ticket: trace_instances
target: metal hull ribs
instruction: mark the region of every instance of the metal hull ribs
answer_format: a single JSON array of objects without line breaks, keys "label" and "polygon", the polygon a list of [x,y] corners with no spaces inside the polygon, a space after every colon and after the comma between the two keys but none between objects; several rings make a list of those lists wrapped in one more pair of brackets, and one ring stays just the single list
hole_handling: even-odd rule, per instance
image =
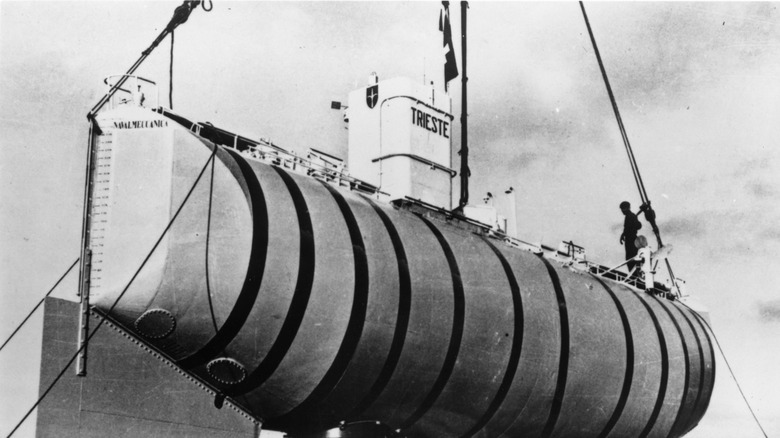
[{"label": "metal hull ribs", "polygon": [[[111,320],[165,354],[175,365],[212,385],[268,428],[303,435],[336,427],[342,421],[377,420],[406,436],[557,437],[642,436],[681,436],[697,424],[707,408],[714,383],[714,358],[709,338],[697,316],[683,306],[565,266],[493,238],[463,230],[427,214],[408,211],[287,168],[248,157],[235,149],[217,146],[162,115],[138,109],[124,114],[105,113],[97,120],[112,149],[100,179],[102,221],[93,220],[92,302],[98,311],[107,311],[182,201],[203,166],[209,166],[158,249],[111,314]],[[166,123],[114,123],[145,118]]]}]

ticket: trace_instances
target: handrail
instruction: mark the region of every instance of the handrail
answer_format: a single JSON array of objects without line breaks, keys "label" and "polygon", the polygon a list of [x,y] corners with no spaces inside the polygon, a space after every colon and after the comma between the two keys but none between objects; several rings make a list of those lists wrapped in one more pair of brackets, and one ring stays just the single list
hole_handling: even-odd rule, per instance
[{"label": "handrail", "polygon": [[[379,153],[382,154],[383,144],[383,123],[382,112],[386,103],[394,99],[408,99],[414,101],[415,104],[420,104],[430,109],[442,114],[450,119],[450,124],[454,120],[454,116],[424,101],[414,97],[406,95],[398,95],[394,96],[391,96],[384,99],[379,104]],[[380,170],[379,174],[380,178],[380,187],[382,186],[383,170],[381,161],[379,161],[379,166]],[[451,179],[453,176],[451,173]]]},{"label": "handrail", "polygon": [[121,87],[127,79],[126,75],[132,75],[166,36],[174,31],[175,28],[187,21],[192,10],[199,5],[201,1],[185,0],[182,4],[175,9],[172,18],[166,27],[161,32],[149,47],[143,51],[141,55],[129,69],[123,77],[96,103],[87,115],[87,119],[92,119],[95,115],[113,96]]},{"label": "handrail", "polygon": [[[449,223],[453,223],[453,219],[478,229],[478,233],[498,239],[513,247],[523,250],[531,251],[535,254],[544,258],[561,262],[561,258],[555,255],[560,253],[554,248],[541,244],[533,244],[496,230],[489,225],[463,215],[455,211],[447,210],[417,199],[407,197],[403,199],[392,202],[398,207],[414,211],[415,207],[439,215]],[[571,258],[567,265],[579,270],[585,271],[604,279],[618,282],[639,291],[645,291],[645,285],[641,280],[620,271],[615,270],[626,263],[611,268],[585,260],[578,260]],[[665,292],[669,291],[665,289],[659,289],[654,283],[653,288]]]},{"label": "handrail", "polygon": [[451,178],[457,175],[457,172],[452,169],[422,157],[414,154],[400,153],[395,153],[386,155],[372,159],[372,162],[377,162],[386,159],[396,157],[408,157],[438,169],[450,173]]},{"label": "handrail", "polygon": [[397,95],[395,96],[391,96],[384,99],[380,105],[380,108],[386,102],[391,100],[400,98],[412,100],[417,104],[420,104],[432,110],[440,113],[447,117],[452,121],[454,120],[454,116],[445,111],[438,108],[424,101],[409,95]]},{"label": "handrail", "polygon": [[341,171],[318,164],[307,158],[299,156],[294,153],[263,139],[254,140],[214,126],[207,122],[193,122],[165,108],[160,107],[152,110],[174,121],[199,136],[213,142],[236,150],[240,152],[248,152],[257,154],[256,158],[269,161],[273,164],[294,169],[299,166],[305,168],[307,174],[337,180],[340,185],[341,181],[347,182],[351,187],[370,194],[384,194],[377,187],[351,176],[345,171]]},{"label": "handrail", "polygon": [[[294,169],[298,167],[306,169],[305,173],[311,176],[327,180],[336,180],[339,185],[345,181],[350,188],[374,195],[387,195],[377,187],[349,175],[347,171],[341,171],[316,163],[309,159],[297,155],[266,140],[253,140],[203,122],[192,122],[168,109],[161,107],[153,110],[172,120],[201,137],[227,147],[243,152],[254,153],[255,158],[267,161],[275,165]],[[541,244],[536,245],[498,231],[489,225],[467,217],[454,211],[439,207],[417,199],[406,197],[402,200],[396,201],[405,204],[417,205],[427,211],[440,214],[449,220],[455,219],[482,230],[481,232],[499,239],[517,248],[528,250],[554,260],[559,260],[557,249]],[[630,275],[616,270],[625,263],[612,268],[584,260],[577,260],[578,265],[585,265],[581,269],[603,278],[616,281],[639,290],[643,290],[643,283]],[[390,154],[408,156],[438,166],[444,170],[448,169],[429,160],[409,154]],[[373,160],[377,161],[390,156],[385,156]],[[323,152],[314,150],[316,154]],[[404,207],[396,203],[399,207]]]},{"label": "handrail", "polygon": [[125,74],[114,74],[116,75],[111,75],[105,78],[104,79],[104,84],[108,85],[108,80],[112,78],[119,77],[123,77],[134,78],[142,81],[147,82],[153,85],[156,85],[156,82],[153,81],[142,77],[141,76]]},{"label": "handrail", "polygon": [[[130,90],[120,87],[129,79],[134,79],[136,87],[140,87],[137,82],[141,81],[149,84],[154,87],[155,97],[154,107],[155,106],[159,105],[159,88],[157,88],[157,84],[153,81],[140,76],[129,74],[117,74],[111,75],[103,79],[104,84],[110,87],[109,93],[113,92],[111,98],[107,101],[112,109],[114,104],[112,100],[118,90],[130,94],[131,96],[135,94],[134,90]],[[113,78],[121,78],[114,83],[111,83]]]}]

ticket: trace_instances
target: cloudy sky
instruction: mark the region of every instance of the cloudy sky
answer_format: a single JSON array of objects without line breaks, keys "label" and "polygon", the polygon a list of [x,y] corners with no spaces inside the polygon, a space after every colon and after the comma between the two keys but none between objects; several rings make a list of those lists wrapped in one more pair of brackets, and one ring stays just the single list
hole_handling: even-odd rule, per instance
[{"label": "cloudy sky", "polygon": [[[672,264],[692,295],[709,310],[715,331],[750,401],[769,435],[780,435],[780,292],[780,14],[775,3],[609,3],[586,5],[624,121],[665,241],[673,245]],[[640,203],[578,3],[472,3],[469,14],[469,121],[473,200],[514,187],[517,193],[518,235],[525,240],[553,245],[568,238],[586,247],[589,257],[608,265],[621,262],[619,202]],[[176,2],[18,2],[0,1],[0,324],[0,338],[5,339],[35,303],[78,256],[87,125],[85,115],[103,93],[102,78],[125,71],[167,23]],[[437,2],[332,3],[215,2],[213,12],[196,11],[175,36],[173,109],[184,115],[303,152],[311,146],[346,158],[346,133],[340,112],[329,109],[331,100],[345,101],[348,92],[363,85],[373,70],[382,78],[401,76],[442,84]],[[41,315],[37,315],[0,355],[0,433],[7,433],[37,398]],[[761,436],[720,358],[716,388],[707,415],[690,437]],[[159,81],[161,98],[167,106],[169,47],[167,39],[137,73]],[[56,292],[60,297],[75,297],[75,274]],[[453,8],[454,33],[458,34],[459,9]],[[459,149],[459,126],[455,122],[454,150]],[[461,114],[457,96],[453,104],[456,120]],[[21,436],[32,435],[32,418]]]}]

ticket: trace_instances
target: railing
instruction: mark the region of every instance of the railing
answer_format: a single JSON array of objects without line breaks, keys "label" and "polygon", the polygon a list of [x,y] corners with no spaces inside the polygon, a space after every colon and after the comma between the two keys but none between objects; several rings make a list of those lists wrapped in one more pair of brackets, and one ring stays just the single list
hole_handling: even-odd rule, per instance
[{"label": "railing", "polygon": [[[561,263],[566,266],[579,271],[591,273],[602,278],[618,282],[641,291],[645,291],[645,284],[641,279],[617,270],[626,263],[611,268],[584,259],[585,252],[584,248],[569,241],[562,242],[562,248],[567,250],[556,249],[542,244],[530,243],[509,235],[489,225],[448,210],[427,203],[419,200],[406,197],[404,200],[395,201],[396,206],[419,213],[438,216],[443,220],[471,231],[501,240],[509,245]],[[669,291],[657,282],[654,287],[660,292],[667,292]]]},{"label": "railing", "polygon": [[[313,149],[304,157],[280,147],[265,139],[254,140],[216,127],[208,123],[192,122],[164,108],[159,107],[155,111],[177,122],[195,134],[220,145],[234,149],[249,157],[273,165],[292,170],[315,178],[370,195],[388,195],[375,186],[350,176],[346,168],[340,159]],[[620,283],[639,291],[645,291],[646,287],[641,278],[616,270],[628,262],[614,267],[609,267],[585,260],[585,248],[570,241],[562,242],[561,248],[557,249],[540,244],[533,244],[509,235],[489,225],[467,217],[454,211],[433,205],[417,199],[407,197],[403,199],[394,201],[396,207],[412,211],[419,214],[429,214],[474,232],[501,240],[509,245],[558,262],[572,269],[593,274],[599,277]],[[653,289],[660,294],[669,295],[669,289],[656,282]]]},{"label": "railing", "polygon": [[[156,108],[159,104],[159,90],[155,82],[139,76],[123,74],[121,75],[112,75],[105,78],[103,83],[108,86],[109,90],[106,95],[108,98],[109,109],[112,109],[121,104],[132,104],[139,106],[150,108]],[[151,91],[154,96],[154,102],[150,103],[146,102],[146,95]],[[128,88],[122,88],[127,85],[130,84]]]},{"label": "railing", "polygon": [[302,173],[316,178],[371,195],[384,194],[379,188],[349,175],[346,168],[333,163],[336,158],[328,155],[330,160],[323,159],[323,155],[327,155],[317,150],[310,150],[305,157],[280,147],[265,139],[254,140],[214,126],[209,123],[192,122],[180,116],[165,108],[159,107],[155,111],[177,122],[195,134],[223,146],[232,148],[242,153],[246,156],[274,165]]},{"label": "railing", "polygon": [[422,163],[428,166],[432,169],[436,169],[444,171],[450,174],[451,179],[452,178],[457,175],[457,172],[452,169],[442,165],[420,156],[414,154],[400,153],[394,153],[375,158],[370,161],[376,162],[396,157],[403,157],[412,159]]}]

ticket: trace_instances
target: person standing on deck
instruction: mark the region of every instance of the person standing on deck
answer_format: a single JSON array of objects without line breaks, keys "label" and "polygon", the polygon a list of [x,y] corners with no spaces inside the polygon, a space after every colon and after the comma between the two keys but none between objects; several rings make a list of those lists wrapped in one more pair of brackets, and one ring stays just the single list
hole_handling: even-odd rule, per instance
[{"label": "person standing on deck", "polygon": [[143,107],[145,102],[145,96],[141,89],[141,85],[137,85],[137,91],[134,91],[132,94],[133,103],[139,107]]},{"label": "person standing on deck", "polygon": [[637,262],[634,259],[638,252],[635,242],[638,231],[642,226],[637,217],[630,209],[630,202],[624,201],[620,203],[620,208],[625,217],[624,222],[624,228],[620,238],[620,243],[625,245],[625,252],[629,273],[633,270]]}]

